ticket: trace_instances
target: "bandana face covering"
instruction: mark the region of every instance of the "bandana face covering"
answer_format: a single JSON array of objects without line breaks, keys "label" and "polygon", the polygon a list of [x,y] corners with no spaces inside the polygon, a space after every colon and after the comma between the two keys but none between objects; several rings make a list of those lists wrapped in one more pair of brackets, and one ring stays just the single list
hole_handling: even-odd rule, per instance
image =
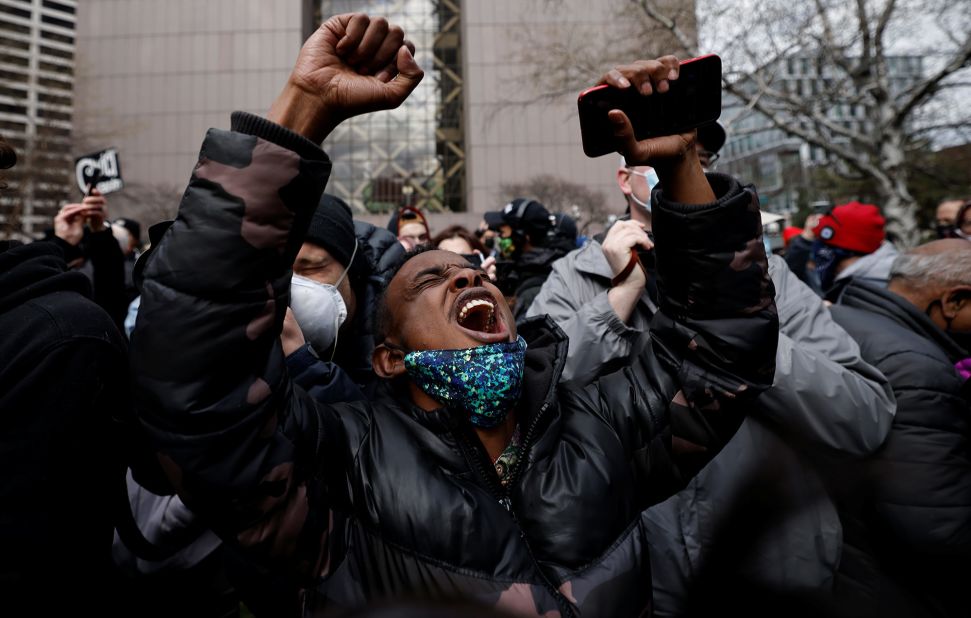
[{"label": "bandana face covering", "polygon": [[844,259],[858,255],[857,253],[848,250],[827,245],[816,239],[812,249],[812,258],[816,265],[816,271],[821,287],[824,292],[829,290],[835,281],[837,275],[836,268]]},{"label": "bandana face covering", "polygon": [[451,410],[467,413],[473,425],[482,428],[491,428],[500,424],[519,400],[522,384],[526,343],[522,337],[518,337],[517,341],[484,345],[472,348],[455,350],[425,350],[410,352],[404,358],[406,370],[414,383],[427,394]]}]

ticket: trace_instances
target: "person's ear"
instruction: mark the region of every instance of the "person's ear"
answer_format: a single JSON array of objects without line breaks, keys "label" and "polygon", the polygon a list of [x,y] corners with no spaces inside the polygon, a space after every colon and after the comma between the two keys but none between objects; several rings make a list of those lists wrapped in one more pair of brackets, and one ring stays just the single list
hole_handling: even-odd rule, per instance
[{"label": "person's ear", "polygon": [[617,181],[621,191],[626,196],[631,195],[632,191],[630,184],[630,170],[626,168],[618,168],[616,175]]},{"label": "person's ear", "polygon": [[961,310],[971,303],[971,286],[957,286],[947,290],[941,299],[942,312],[947,320],[952,320],[959,314]]},{"label": "person's ear", "polygon": [[401,350],[390,347],[384,344],[379,344],[372,353],[372,366],[375,374],[384,379],[390,379],[398,377],[406,373],[404,362],[405,353]]}]

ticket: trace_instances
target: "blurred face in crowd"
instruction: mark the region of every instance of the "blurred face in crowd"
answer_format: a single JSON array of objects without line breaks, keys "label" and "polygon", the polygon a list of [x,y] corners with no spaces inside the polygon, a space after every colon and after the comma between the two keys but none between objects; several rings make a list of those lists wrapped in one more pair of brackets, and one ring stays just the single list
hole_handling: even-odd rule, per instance
[{"label": "blurred face in crowd", "polygon": [[963,204],[962,200],[948,200],[940,203],[936,210],[936,222],[938,226],[943,226],[954,225],[956,222],[956,218],[960,209]]},{"label": "blurred face in crowd", "polygon": [[814,228],[819,224],[822,215],[815,213],[807,215],[801,235],[808,240],[815,240]]},{"label": "blurred face in crowd", "polygon": [[454,252],[455,253],[468,255],[473,253],[474,251],[473,247],[464,239],[458,236],[454,236],[443,240],[439,243],[437,248],[441,250]]},{"label": "blurred face in crowd", "polygon": [[494,230],[490,229],[485,220],[481,220],[478,229],[476,230],[476,234],[482,243],[487,249],[492,250],[495,245],[496,234]]},{"label": "blurred face in crowd", "polygon": [[[336,285],[345,270],[345,266],[331,256],[327,250],[316,244],[306,241],[302,246],[294,263],[293,272],[299,275],[323,284]],[[348,315],[345,325],[350,324],[356,313],[356,296],[351,286],[349,277],[344,277],[337,289],[345,303]]]},{"label": "blurred face in crowd", "polygon": [[402,350],[464,349],[492,343],[516,341],[515,321],[500,291],[489,281],[482,271],[471,264],[462,256],[447,251],[432,250],[414,256],[404,264],[389,284],[384,304],[389,311],[385,344],[375,350],[373,359],[376,372],[383,377],[393,377],[405,373]]},{"label": "blurred face in crowd", "polygon": [[957,228],[964,239],[971,240],[971,208],[965,208],[960,222],[957,222]]},{"label": "blurred face in crowd", "polygon": [[[971,334],[971,243],[959,238],[949,238],[930,242],[909,251],[901,263],[896,261],[893,268],[898,271],[888,284],[889,290],[907,299],[944,331],[958,336]],[[924,266],[924,270],[915,269],[908,273],[908,258],[940,260]],[[934,280],[937,272],[946,275],[939,280]],[[929,268],[935,268],[934,274],[926,272]]]},{"label": "blurred face in crowd", "polygon": [[645,205],[650,205],[651,193],[650,179],[654,177],[653,168],[646,166],[620,167],[617,172],[617,182],[629,205],[632,219],[644,223],[650,230],[651,214]]},{"label": "blurred face in crowd", "polygon": [[429,242],[429,236],[426,228],[420,221],[414,220],[401,223],[399,227],[398,240],[407,251],[410,251]]}]

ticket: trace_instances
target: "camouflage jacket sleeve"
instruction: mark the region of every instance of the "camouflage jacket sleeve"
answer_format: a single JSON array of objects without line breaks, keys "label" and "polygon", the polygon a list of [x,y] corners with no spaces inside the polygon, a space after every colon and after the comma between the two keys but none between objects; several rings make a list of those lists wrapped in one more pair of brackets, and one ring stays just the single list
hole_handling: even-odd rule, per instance
[{"label": "camouflage jacket sleeve", "polygon": [[666,200],[662,189],[657,195],[652,219],[656,242],[659,308],[650,327],[653,351],[660,362],[675,374],[679,389],[670,406],[674,452],[684,482],[702,468],[734,434],[743,419],[744,400],[749,400],[772,386],[780,326],[763,241],[758,197],[753,186],[741,186],[736,179],[726,175],[708,174],[708,179],[718,199],[709,205],[687,205]]},{"label": "camouflage jacket sleeve", "polygon": [[289,296],[290,268],[330,173],[331,163],[319,147],[277,125],[251,115],[235,113],[232,131],[209,130],[174,222],[150,253],[143,256],[140,312],[132,340],[132,360],[139,418],[154,440],[163,467],[186,505],[203,517],[222,538],[242,544],[256,560],[310,575],[326,560],[331,505],[340,493],[328,494],[323,478],[344,437],[339,418],[324,408],[318,408],[302,389],[294,388],[288,376],[279,337]]},{"label": "camouflage jacket sleeve", "polygon": [[604,378],[588,388],[588,394],[613,421],[631,459],[649,505],[679,490],[729,441],[743,420],[744,404],[772,385],[779,328],[772,283],[762,241],[758,198],[753,190],[724,175],[710,174],[708,178],[717,197],[712,204],[690,205],[668,202],[661,192],[656,193],[653,215],[660,306],[650,326],[651,343],[622,371]]}]

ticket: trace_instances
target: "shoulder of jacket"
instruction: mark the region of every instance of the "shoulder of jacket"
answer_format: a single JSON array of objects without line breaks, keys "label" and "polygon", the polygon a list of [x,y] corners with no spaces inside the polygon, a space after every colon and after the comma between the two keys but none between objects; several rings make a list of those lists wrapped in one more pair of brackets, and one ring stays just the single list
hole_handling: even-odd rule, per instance
[{"label": "shoulder of jacket", "polygon": [[853,307],[834,305],[831,310],[835,320],[858,342],[865,359],[893,379],[892,373],[903,370],[908,375],[916,376],[920,375],[929,376],[939,373],[943,367],[954,370],[947,356],[934,342],[896,322],[889,317]]}]

